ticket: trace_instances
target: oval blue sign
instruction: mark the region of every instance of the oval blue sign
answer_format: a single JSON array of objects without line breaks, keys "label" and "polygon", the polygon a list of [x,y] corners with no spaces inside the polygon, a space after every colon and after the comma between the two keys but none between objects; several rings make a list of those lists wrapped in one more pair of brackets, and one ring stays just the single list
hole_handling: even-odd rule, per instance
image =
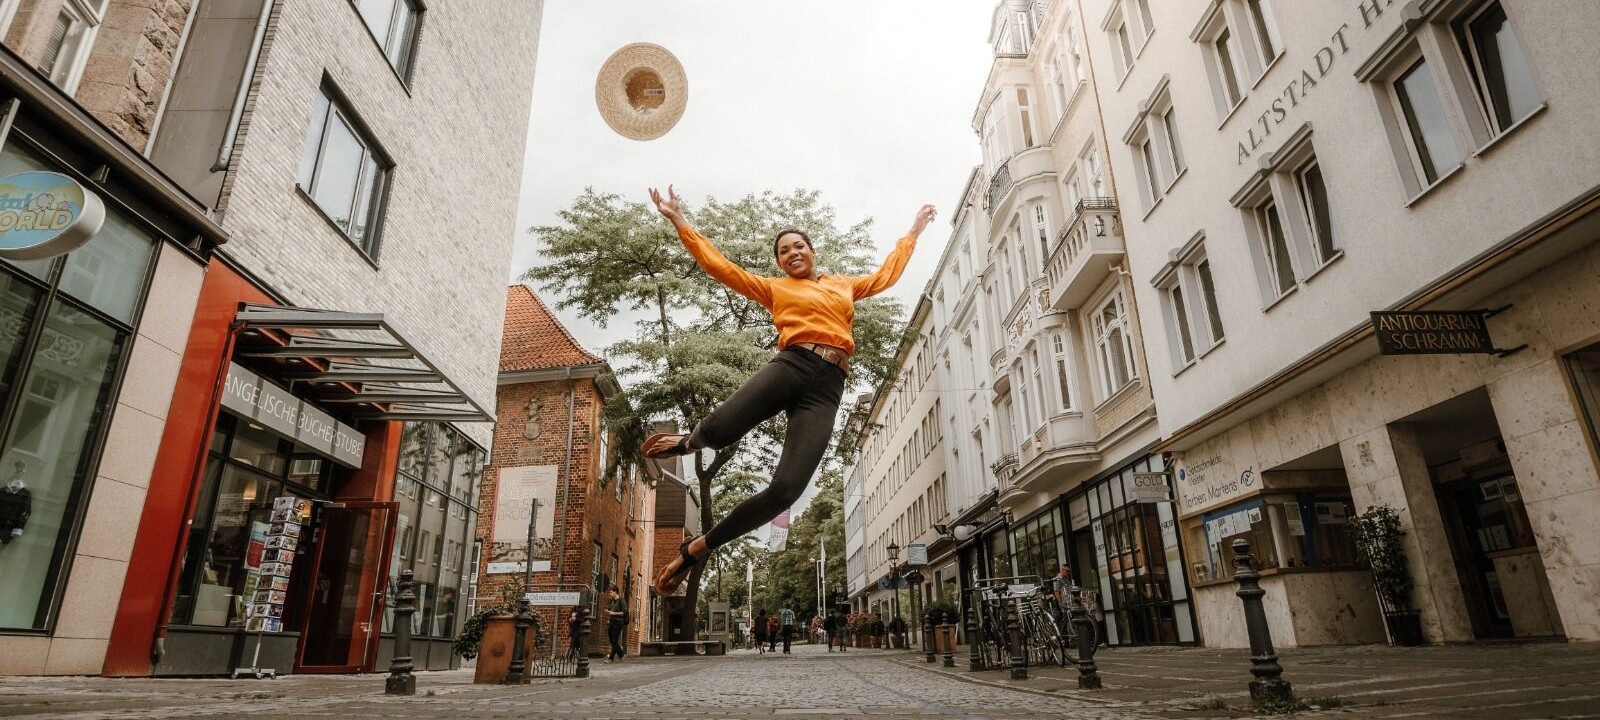
[{"label": "oval blue sign", "polygon": [[70,177],[56,172],[30,171],[0,178],[0,257],[21,261],[43,259],[66,253],[84,244],[102,227],[105,217],[105,206],[98,196]]}]

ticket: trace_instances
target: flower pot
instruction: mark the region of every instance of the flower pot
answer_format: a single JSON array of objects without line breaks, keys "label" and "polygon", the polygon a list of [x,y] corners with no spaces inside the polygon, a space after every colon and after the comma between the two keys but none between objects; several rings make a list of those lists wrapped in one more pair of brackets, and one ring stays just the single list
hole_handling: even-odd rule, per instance
[{"label": "flower pot", "polygon": [[1418,611],[1413,610],[1403,612],[1385,613],[1385,623],[1389,632],[1391,643],[1397,646],[1415,646],[1423,644],[1424,640]]},{"label": "flower pot", "polygon": [[[490,617],[485,626],[474,676],[474,684],[502,684],[509,673],[515,642],[515,617],[511,615]],[[534,657],[536,637],[531,626],[525,634],[525,662]]]},{"label": "flower pot", "polygon": [[956,646],[956,626],[952,624],[950,625],[940,625],[935,628],[935,642],[937,652],[943,654],[947,653],[954,654]]}]

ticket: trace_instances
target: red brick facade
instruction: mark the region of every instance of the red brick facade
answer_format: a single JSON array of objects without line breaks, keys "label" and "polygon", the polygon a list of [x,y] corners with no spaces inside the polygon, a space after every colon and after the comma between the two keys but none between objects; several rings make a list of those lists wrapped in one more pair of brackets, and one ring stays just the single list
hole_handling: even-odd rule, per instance
[{"label": "red brick facade", "polygon": [[[482,480],[477,537],[487,549],[492,536],[499,476],[503,468],[544,465],[558,467],[556,494],[551,507],[540,506],[540,515],[552,518],[555,529],[551,571],[533,573],[533,590],[554,590],[560,576],[560,583],[595,587],[596,572],[611,574],[611,556],[616,556],[616,583],[625,590],[631,614],[626,637],[628,650],[635,653],[646,630],[648,524],[640,514],[641,494],[651,492],[646,482],[622,478],[620,499],[617,481],[601,484],[601,414],[607,391],[595,378],[604,362],[554,366],[537,362],[535,368],[517,367],[516,358],[563,356],[576,360],[592,357],[570,338],[546,309],[525,287],[514,286],[508,296],[507,342],[521,342],[525,347],[502,350],[501,383],[497,391],[497,420],[490,462]],[[496,602],[506,584],[520,581],[520,575],[488,575],[486,550],[478,590],[479,604]],[[604,616],[594,618],[590,649],[603,654],[607,647]],[[564,622],[557,622],[552,608],[544,608],[545,627],[555,627],[557,647],[565,647],[567,636]],[[529,331],[547,323],[555,325],[537,333]],[[567,462],[570,435],[570,467],[560,470]],[[599,565],[594,553],[599,542]],[[604,595],[595,609],[603,609]]]}]

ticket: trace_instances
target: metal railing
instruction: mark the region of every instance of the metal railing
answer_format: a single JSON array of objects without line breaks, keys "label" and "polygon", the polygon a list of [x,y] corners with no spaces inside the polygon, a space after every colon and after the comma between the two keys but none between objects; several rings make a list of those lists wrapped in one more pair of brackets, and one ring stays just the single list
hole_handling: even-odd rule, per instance
[{"label": "metal railing", "polygon": [[989,188],[985,200],[984,208],[991,216],[995,208],[1014,184],[1009,165],[1011,159],[1007,159],[997,169],[991,177]]},{"label": "metal railing", "polygon": [[1117,216],[1118,207],[1115,198],[1089,197],[1082,199],[1075,205],[1067,223],[1062,227],[1046,265],[1046,273],[1052,285],[1062,282],[1079,257],[1088,246],[1092,238],[1110,235],[1121,235],[1120,222]]}]

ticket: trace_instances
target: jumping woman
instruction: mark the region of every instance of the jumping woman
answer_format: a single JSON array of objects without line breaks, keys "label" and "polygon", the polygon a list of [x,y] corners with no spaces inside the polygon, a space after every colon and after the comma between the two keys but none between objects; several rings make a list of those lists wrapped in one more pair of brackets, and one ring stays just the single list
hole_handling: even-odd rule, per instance
[{"label": "jumping woman", "polygon": [[899,279],[914,249],[917,238],[936,214],[933,205],[925,205],[917,212],[914,223],[877,272],[867,276],[844,276],[820,273],[815,266],[815,251],[808,236],[800,230],[783,230],[774,238],[774,255],[783,277],[756,276],[731,262],[685,220],[679,209],[680,200],[670,185],[666,199],[653,187],[650,195],[658,211],[674,224],[682,242],[703,270],[719,282],[770,310],[779,333],[779,353],[687,434],[655,434],[646,440],[642,451],[648,458],[666,458],[730,446],[759,424],[783,411],[788,421],[784,445],[770,484],[734,508],[728,516],[705,534],[682,542],[679,555],[656,577],[655,590],[664,595],[671,594],[687,577],[699,558],[770,521],[800,498],[825,453],[839,406],[854,345],[852,331],[855,302],[884,292]]}]

